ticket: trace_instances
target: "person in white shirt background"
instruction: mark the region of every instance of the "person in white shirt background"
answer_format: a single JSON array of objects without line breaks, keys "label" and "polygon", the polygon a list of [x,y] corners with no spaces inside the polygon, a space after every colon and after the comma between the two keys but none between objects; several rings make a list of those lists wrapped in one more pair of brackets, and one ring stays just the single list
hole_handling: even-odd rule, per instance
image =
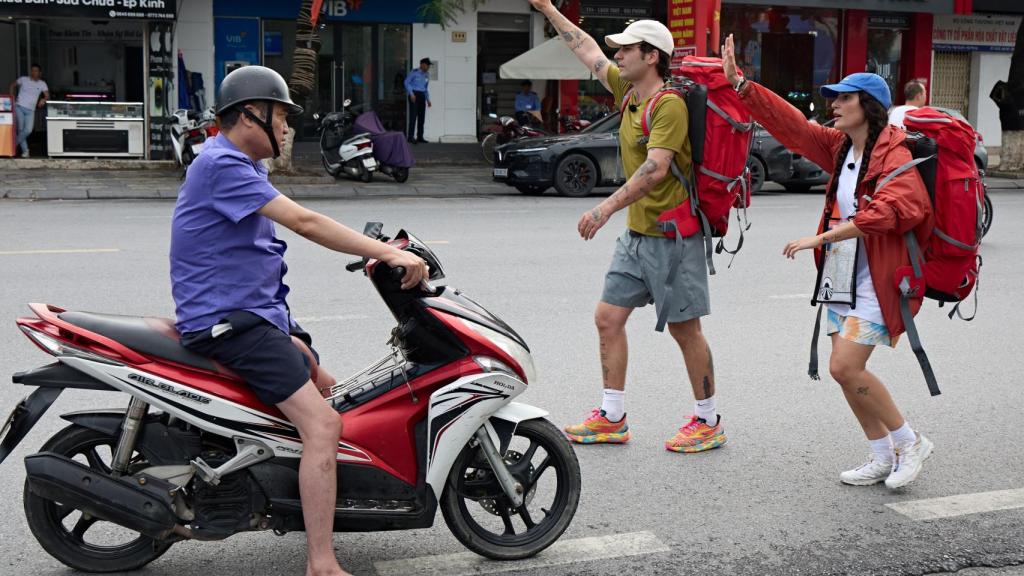
[{"label": "person in white shirt background", "polygon": [[15,82],[11,84],[9,92],[16,95],[17,144],[22,150],[22,157],[28,158],[29,154],[27,139],[33,130],[36,108],[42,108],[49,97],[48,85],[41,78],[41,68],[39,64],[33,63],[30,69],[30,75],[19,77]]},{"label": "person in white shirt background", "polygon": [[907,82],[904,87],[905,104],[891,109],[889,113],[889,124],[904,128],[904,119],[907,112],[921,107],[927,105],[927,91],[924,79],[914,79]]}]

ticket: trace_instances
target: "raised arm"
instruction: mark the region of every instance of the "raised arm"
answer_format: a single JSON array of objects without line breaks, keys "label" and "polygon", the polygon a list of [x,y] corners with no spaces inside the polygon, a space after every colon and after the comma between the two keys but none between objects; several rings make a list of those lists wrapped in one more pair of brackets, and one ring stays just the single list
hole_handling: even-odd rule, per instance
[{"label": "raised arm", "polygon": [[846,137],[838,130],[809,122],[800,111],[773,92],[754,82],[743,79],[736,67],[733,38],[730,34],[723,48],[723,67],[727,80],[735,87],[739,87],[740,96],[756,121],[781,143],[792,152],[803,155],[830,174],[835,168],[835,152]]},{"label": "raised arm", "polygon": [[545,16],[577,57],[607,89],[611,90],[607,80],[607,72],[609,63],[598,43],[591,37],[570,21],[553,5],[551,0],[529,0],[530,4]]}]

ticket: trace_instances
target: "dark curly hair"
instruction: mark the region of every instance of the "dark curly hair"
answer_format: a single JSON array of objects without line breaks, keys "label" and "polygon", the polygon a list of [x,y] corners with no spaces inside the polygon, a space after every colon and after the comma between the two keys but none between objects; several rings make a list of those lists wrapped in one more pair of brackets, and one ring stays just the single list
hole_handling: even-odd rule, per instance
[{"label": "dark curly hair", "polygon": [[[860,185],[867,171],[870,161],[871,153],[879,135],[888,124],[888,114],[886,108],[877,100],[865,92],[859,92],[860,104],[868,124],[868,135],[862,155],[860,170],[857,177],[855,192],[855,197],[859,199]],[[833,204],[836,197],[841,171],[846,157],[852,145],[852,139],[847,136],[843,145],[840,149],[836,159],[836,163],[826,205],[826,217],[831,214]]]}]

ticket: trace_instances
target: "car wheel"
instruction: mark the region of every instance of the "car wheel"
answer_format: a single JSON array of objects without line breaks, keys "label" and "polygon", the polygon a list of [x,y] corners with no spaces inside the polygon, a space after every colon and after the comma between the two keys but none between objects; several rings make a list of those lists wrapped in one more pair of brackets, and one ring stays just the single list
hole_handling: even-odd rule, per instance
[{"label": "car wheel", "polygon": [[597,170],[592,160],[588,157],[581,154],[570,154],[561,160],[556,167],[554,186],[559,194],[571,197],[584,197],[589,195],[597,184]]},{"label": "car wheel", "polygon": [[783,185],[787,192],[796,193],[806,193],[811,189],[811,185],[804,183],[788,183]]},{"label": "car wheel", "polygon": [[767,176],[767,168],[763,161],[755,156],[749,156],[747,163],[747,168],[749,169],[751,178],[751,193],[755,194],[760,192]]},{"label": "car wheel", "polygon": [[538,196],[543,194],[550,186],[546,185],[537,185],[521,184],[514,186],[518,191],[525,195],[532,196]]}]

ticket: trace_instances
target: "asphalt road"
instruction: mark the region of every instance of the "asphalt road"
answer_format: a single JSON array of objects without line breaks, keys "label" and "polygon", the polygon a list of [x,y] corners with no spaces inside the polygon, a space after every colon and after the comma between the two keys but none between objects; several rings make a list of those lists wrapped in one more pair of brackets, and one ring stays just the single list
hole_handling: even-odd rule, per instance
[{"label": "asphalt road", "polygon": [[[345,566],[358,574],[395,573],[396,567],[417,565],[446,574],[664,574],[739,575],[841,574],[918,575],[1024,564],[1024,500],[1006,509],[918,521],[886,505],[1024,488],[1023,349],[1014,332],[1024,321],[1020,300],[1024,271],[1018,262],[1024,243],[1016,223],[1024,221],[1024,194],[994,192],[995,225],[985,243],[978,318],[970,323],[950,320],[930,302],[917,321],[944,394],[931,399],[908,344],[876,352],[870,367],[887,383],[910,423],[933,439],[936,449],[919,479],[901,492],[839,485],[838,472],[860,463],[868,448],[836,385],[829,378],[813,383],[805,374],[814,311],[808,304],[814,276],[807,252],[791,263],[780,255],[786,241],[813,232],[820,194],[757,195],[746,245],[730,269],[721,257],[711,282],[713,313],[703,325],[716,359],[719,406],[730,440],[722,449],[695,455],[672,454],[661,447],[693,407],[679,352],[667,335],[655,333],[653,309],[638,310],[629,327],[631,354],[626,401],[634,439],[627,445],[577,447],[584,483],[579,510],[559,549],[525,564],[496,564],[467,558],[438,515],[435,528],[409,532],[335,535],[335,546]],[[546,408],[558,425],[581,419],[600,399],[600,375],[592,313],[623,217],[620,213],[588,244],[575,237],[576,220],[595,201],[550,197],[466,196],[454,198],[360,198],[306,203],[356,228],[371,219],[407,228],[435,246],[451,283],[509,322],[531,345],[541,377],[519,400]],[[25,302],[46,302],[68,308],[126,314],[173,316],[166,261],[171,201],[1,201],[0,206],[0,317],[0,373],[8,374],[50,362],[14,328],[14,317],[28,314]],[[364,277],[342,270],[347,259],[287,233],[292,311],[313,335],[325,364],[337,375],[354,372],[384,353],[392,319]],[[23,458],[61,428],[63,411],[125,406],[126,398],[110,393],[66,392],[0,469],[0,496],[8,513],[0,517],[0,574],[65,574],[69,571],[45,553],[28,532],[22,509]],[[304,536],[254,533],[215,543],[180,543],[146,569],[145,574],[303,574]],[[5,415],[28,390],[1,382],[0,415]],[[963,571],[963,576],[1022,575],[1021,568]]]}]

